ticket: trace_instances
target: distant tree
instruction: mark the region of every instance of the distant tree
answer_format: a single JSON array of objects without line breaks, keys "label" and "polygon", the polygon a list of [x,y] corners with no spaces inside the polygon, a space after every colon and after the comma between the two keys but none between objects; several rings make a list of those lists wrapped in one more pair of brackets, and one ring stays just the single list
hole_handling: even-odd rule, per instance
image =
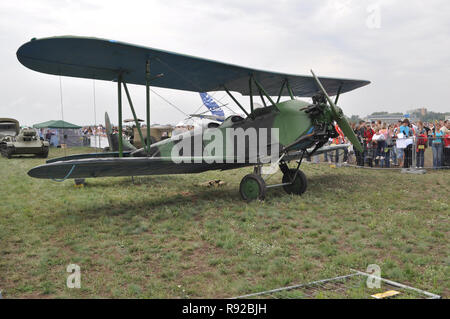
[{"label": "distant tree", "polygon": [[427,122],[429,122],[439,120],[444,120],[445,118],[446,113],[431,112],[427,112],[427,114],[423,116],[420,113],[415,115],[422,121]]},{"label": "distant tree", "polygon": [[373,116],[378,116],[383,115],[387,115],[391,114],[388,112],[382,111],[380,112],[375,112],[370,115]]},{"label": "distant tree", "polygon": [[358,123],[362,120],[358,115],[352,115],[349,119],[348,117],[349,122]]}]

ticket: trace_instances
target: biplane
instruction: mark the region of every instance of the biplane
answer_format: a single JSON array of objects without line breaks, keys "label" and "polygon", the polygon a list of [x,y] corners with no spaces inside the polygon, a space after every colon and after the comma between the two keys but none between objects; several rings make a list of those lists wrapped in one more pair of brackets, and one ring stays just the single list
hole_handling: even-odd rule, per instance
[{"label": "biplane", "polygon": [[[267,188],[282,187],[287,193],[301,195],[307,190],[306,175],[300,169],[303,158],[334,148],[324,146],[330,138],[337,137],[335,121],[356,150],[362,151],[362,147],[341,110],[337,105],[340,95],[369,84],[370,81],[323,77],[317,77],[311,70],[312,76],[295,75],[259,70],[122,42],[95,38],[64,36],[38,39],[33,39],[19,47],[16,58],[25,66],[35,71],[56,75],[117,82],[119,136],[122,136],[122,94],[124,90],[141,138],[142,133],[127,86],[129,84],[144,85],[146,89],[146,134],[150,137],[150,86],[196,92],[224,91],[243,112],[245,117],[233,115],[225,119],[218,127],[199,132],[190,132],[180,137],[167,139],[153,144],[147,139],[144,148],[124,151],[121,138],[118,139],[118,152],[73,155],[49,160],[44,164],[31,169],[28,173],[31,177],[60,180],[114,176],[132,176],[198,173],[211,170],[226,170],[243,167],[254,167],[253,172],[242,178],[239,189],[242,200],[264,199]],[[283,175],[281,184],[266,185],[262,167],[267,163],[280,169]],[[236,99],[235,92],[248,97],[249,109]],[[257,141],[251,141],[246,131],[256,131]],[[260,98],[264,108],[254,108],[256,98]],[[226,132],[233,131],[245,132],[242,136],[230,135]],[[306,97],[312,98],[312,104],[295,98]],[[250,154],[250,148],[256,143],[258,152]],[[244,151],[236,150],[236,144],[243,146]],[[212,142],[220,146],[213,149],[209,147]],[[192,149],[178,147],[192,144]],[[271,136],[263,138],[264,133]]]}]

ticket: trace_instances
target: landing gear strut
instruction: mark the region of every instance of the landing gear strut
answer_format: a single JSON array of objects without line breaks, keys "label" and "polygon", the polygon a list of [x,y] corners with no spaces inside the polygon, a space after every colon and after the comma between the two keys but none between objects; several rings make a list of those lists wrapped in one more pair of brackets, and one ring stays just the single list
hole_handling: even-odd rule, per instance
[{"label": "landing gear strut", "polygon": [[261,174],[261,166],[255,166],[253,174],[246,175],[242,180],[240,184],[240,194],[242,199],[246,201],[258,200],[262,200],[265,198],[266,190],[270,188],[281,187],[289,194],[301,195],[307,190],[307,180],[305,174],[299,169],[302,159],[299,160],[297,168],[289,168],[285,162],[281,162],[279,166],[283,174],[282,183],[274,185],[267,185]]}]

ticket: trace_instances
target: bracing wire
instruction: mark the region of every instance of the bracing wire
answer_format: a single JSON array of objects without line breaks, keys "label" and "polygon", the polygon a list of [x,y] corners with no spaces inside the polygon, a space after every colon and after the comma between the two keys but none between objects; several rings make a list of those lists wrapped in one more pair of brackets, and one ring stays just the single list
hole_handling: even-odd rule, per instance
[{"label": "bracing wire", "polygon": [[178,107],[166,99],[158,93],[152,89],[150,87],[151,92],[152,92],[158,96],[171,106],[176,109],[184,115],[186,116],[188,115],[184,112]]},{"label": "bracing wire", "polygon": [[[60,98],[61,114],[63,125],[63,139],[64,137],[66,132],[65,131],[64,112],[63,95],[62,82],[61,75],[59,75],[59,80],[60,94]],[[67,144],[66,147],[64,149],[64,155],[67,156]],[[65,140],[64,138],[64,142],[66,142]]]},{"label": "bracing wire", "polygon": [[[96,94],[95,81],[95,77],[93,80],[93,100],[94,118],[94,125],[95,131],[97,128],[96,111]],[[97,154],[98,149],[99,148],[95,147],[95,151]],[[96,139],[97,138],[94,134],[94,138]]]}]

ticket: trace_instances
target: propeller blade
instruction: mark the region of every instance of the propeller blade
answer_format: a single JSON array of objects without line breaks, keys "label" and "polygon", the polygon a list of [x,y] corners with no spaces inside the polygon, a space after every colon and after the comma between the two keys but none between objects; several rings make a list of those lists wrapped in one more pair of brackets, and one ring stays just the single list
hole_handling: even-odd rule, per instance
[{"label": "propeller blade", "polygon": [[344,134],[352,144],[356,150],[358,150],[361,154],[363,151],[363,149],[358,139],[350,125],[345,117],[341,117],[340,119],[336,120],[336,121],[338,125],[341,129]]},{"label": "propeller blade", "polygon": [[363,148],[358,139],[347,120],[343,114],[342,110],[337,107],[326,91],[322,85],[320,81],[313,71],[311,70],[313,76],[317,85],[325,96],[330,106],[331,111],[334,119],[342,130],[345,135],[349,140],[353,144],[354,148],[360,152],[363,152]]}]

